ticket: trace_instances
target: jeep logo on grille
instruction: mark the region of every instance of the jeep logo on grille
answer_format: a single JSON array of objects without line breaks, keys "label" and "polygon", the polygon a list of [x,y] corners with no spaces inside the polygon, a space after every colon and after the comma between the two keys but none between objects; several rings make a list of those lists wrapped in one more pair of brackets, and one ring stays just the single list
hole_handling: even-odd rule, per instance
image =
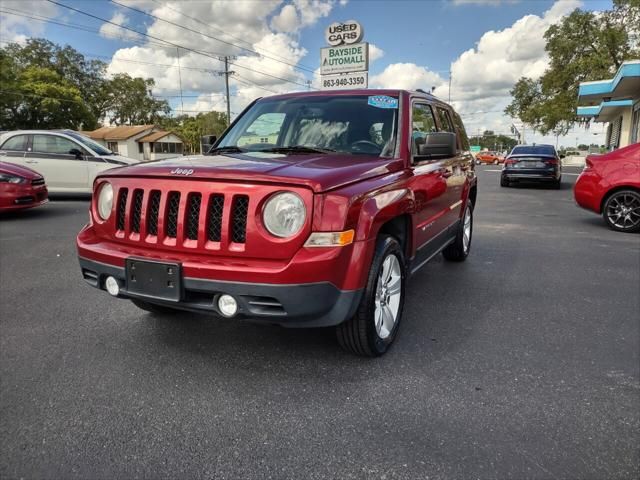
[{"label": "jeep logo on grille", "polygon": [[193,169],[188,169],[176,168],[170,172],[171,174],[180,175],[187,175],[185,176],[191,175],[195,172],[194,171]]}]

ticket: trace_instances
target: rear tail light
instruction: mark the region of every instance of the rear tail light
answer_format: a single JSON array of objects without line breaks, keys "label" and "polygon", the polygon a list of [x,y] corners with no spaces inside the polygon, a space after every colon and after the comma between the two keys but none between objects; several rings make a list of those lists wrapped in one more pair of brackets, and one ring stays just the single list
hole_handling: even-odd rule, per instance
[{"label": "rear tail light", "polygon": [[549,159],[545,161],[546,164],[551,165],[557,165],[559,164],[558,159]]},{"label": "rear tail light", "polygon": [[510,159],[506,159],[504,162],[505,167],[506,166],[515,165],[517,162],[517,160]]}]

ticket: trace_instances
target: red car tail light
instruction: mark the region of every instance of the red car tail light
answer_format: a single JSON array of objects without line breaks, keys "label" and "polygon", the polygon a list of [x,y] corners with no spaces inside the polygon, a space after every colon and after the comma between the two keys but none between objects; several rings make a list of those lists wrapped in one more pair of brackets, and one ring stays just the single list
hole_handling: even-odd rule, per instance
[{"label": "red car tail light", "polygon": [[549,165],[557,165],[559,164],[558,159],[553,158],[555,159],[549,159],[545,160],[545,163]]},{"label": "red car tail light", "polygon": [[515,165],[517,162],[517,160],[511,159],[507,159],[504,161],[504,165],[506,166]]}]

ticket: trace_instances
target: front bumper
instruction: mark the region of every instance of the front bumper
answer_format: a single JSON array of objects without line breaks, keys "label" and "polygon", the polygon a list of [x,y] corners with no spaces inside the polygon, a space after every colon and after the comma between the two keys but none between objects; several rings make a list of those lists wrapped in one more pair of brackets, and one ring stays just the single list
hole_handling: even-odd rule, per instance
[{"label": "front bumper", "polygon": [[137,298],[151,303],[189,311],[220,315],[217,306],[217,298],[223,294],[233,295],[239,305],[238,314],[232,318],[240,318],[289,327],[320,327],[338,325],[354,315],[362,295],[362,289],[354,290],[341,290],[328,282],[290,285],[250,283],[221,281],[189,277],[185,276],[182,280],[182,289],[180,300],[175,302],[133,294],[127,291],[127,281],[125,268],[106,264],[79,257],[83,277],[88,284],[105,291],[105,281],[108,276],[114,277],[120,285],[119,298]]}]

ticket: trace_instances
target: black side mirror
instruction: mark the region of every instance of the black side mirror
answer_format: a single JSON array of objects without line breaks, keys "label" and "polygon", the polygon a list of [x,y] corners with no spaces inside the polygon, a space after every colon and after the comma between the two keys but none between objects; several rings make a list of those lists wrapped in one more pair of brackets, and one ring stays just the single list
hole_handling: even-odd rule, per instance
[{"label": "black side mirror", "polygon": [[456,142],[456,134],[451,132],[434,132],[426,135],[424,143],[418,145],[418,156],[429,158],[447,158],[455,156],[457,151]]},{"label": "black side mirror", "polygon": [[217,136],[215,135],[204,135],[201,140],[203,144],[214,145],[217,140]]},{"label": "black side mirror", "polygon": [[565,154],[560,154],[560,159],[564,159],[565,158]]},{"label": "black side mirror", "polygon": [[83,159],[84,154],[83,153],[82,151],[76,148],[72,148],[68,153],[71,155],[74,155],[76,159],[80,160]]}]

